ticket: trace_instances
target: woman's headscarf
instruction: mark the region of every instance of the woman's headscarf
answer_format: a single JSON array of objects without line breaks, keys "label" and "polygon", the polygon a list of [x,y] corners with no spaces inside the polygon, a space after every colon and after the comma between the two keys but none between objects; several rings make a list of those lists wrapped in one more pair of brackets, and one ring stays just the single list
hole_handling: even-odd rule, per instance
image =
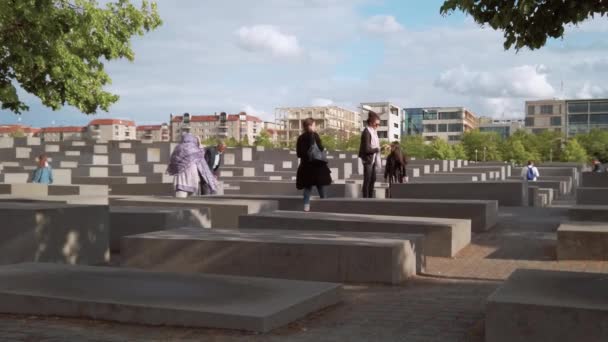
[{"label": "woman's headscarf", "polygon": [[167,169],[167,173],[170,175],[176,175],[181,173],[194,163],[199,164],[204,161],[204,151],[199,146],[199,142],[195,136],[189,133],[183,133],[181,143],[177,145],[175,149],[171,155],[170,162]]}]

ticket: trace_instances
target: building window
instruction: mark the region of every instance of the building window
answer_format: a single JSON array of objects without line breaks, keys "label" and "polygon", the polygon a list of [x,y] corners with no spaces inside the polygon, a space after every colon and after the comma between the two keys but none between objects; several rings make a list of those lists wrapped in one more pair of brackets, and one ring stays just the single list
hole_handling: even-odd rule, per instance
[{"label": "building window", "polygon": [[450,135],[452,136],[448,136],[448,140],[451,141],[459,141],[461,140],[461,136],[459,135]]},{"label": "building window", "polygon": [[533,127],[535,123],[535,121],[533,117],[526,117],[525,120],[525,126],[528,127]]},{"label": "building window", "polygon": [[115,131],[115,135],[118,136],[119,134],[119,132],[117,131]]},{"label": "building window", "polygon": [[591,124],[602,125],[608,125],[608,114],[593,114],[595,115],[590,115],[590,120]]},{"label": "building window", "polygon": [[541,114],[548,114],[552,115],[553,113],[553,105],[541,105],[540,110],[541,110]]},{"label": "building window", "polygon": [[438,132],[447,132],[447,124],[438,124]]},{"label": "building window", "polygon": [[448,131],[451,132],[462,132],[463,130],[463,125],[461,124],[449,124],[448,127]]},{"label": "building window", "polygon": [[423,112],[423,120],[437,120],[437,111],[432,110],[434,111],[429,111]]},{"label": "building window", "polygon": [[385,131],[379,131],[381,132],[377,132],[379,140],[380,139],[387,139],[388,137],[388,133]]},{"label": "building window", "polygon": [[568,113],[587,113],[589,108],[588,104],[587,102],[579,103],[581,102],[577,103],[569,103],[568,106]]},{"label": "building window", "polygon": [[394,128],[399,128],[399,124],[398,123],[394,123]]},{"label": "building window", "polygon": [[433,124],[425,124],[423,130],[424,128],[424,132],[430,132],[432,133],[437,132],[437,125]]},{"label": "building window", "polygon": [[387,125],[388,127],[388,121],[386,120],[381,120],[380,122],[380,126],[386,127]]},{"label": "building window", "polygon": [[126,137],[129,137],[130,136],[130,132],[128,131],[126,131],[125,134]]},{"label": "building window", "polygon": [[398,140],[399,138],[400,137],[396,134],[394,134],[394,139]]},{"label": "building window", "polygon": [[537,134],[539,134],[547,130],[543,128],[536,128],[532,130],[532,133]]},{"label": "building window", "polygon": [[588,122],[588,115],[586,114],[577,114],[575,115],[569,115],[568,118],[568,123],[571,124],[587,124]]},{"label": "building window", "polygon": [[551,117],[550,120],[551,126],[561,126],[561,117]]},{"label": "building window", "polygon": [[608,102],[591,102],[590,107],[590,111],[593,113],[608,113]]},{"label": "building window", "polygon": [[535,106],[531,105],[529,106],[528,107],[528,115],[535,115]]},{"label": "building window", "polygon": [[439,119],[442,120],[447,120],[462,119],[462,116],[460,112],[439,112],[438,115]]}]

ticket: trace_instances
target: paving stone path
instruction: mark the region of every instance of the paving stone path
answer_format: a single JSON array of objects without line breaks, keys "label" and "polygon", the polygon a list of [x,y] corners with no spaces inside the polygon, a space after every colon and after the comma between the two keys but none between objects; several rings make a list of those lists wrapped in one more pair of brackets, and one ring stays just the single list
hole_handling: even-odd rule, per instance
[{"label": "paving stone path", "polygon": [[138,326],[87,320],[0,315],[0,341],[63,341],[286,341],[410,341],[483,341],[483,326],[485,298],[515,269],[520,267],[598,272],[608,272],[608,262],[555,262],[556,229],[560,222],[566,220],[566,210],[562,208],[501,208],[499,224],[492,231],[474,235],[471,245],[464,249],[453,259],[428,257],[427,272],[402,286],[354,285],[345,286],[345,302],[265,335],[259,335],[217,330]]}]

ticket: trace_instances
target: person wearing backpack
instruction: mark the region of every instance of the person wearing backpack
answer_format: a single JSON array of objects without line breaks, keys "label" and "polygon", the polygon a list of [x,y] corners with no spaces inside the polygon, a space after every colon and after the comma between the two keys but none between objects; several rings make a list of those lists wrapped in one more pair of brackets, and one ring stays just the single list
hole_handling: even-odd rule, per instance
[{"label": "person wearing backpack", "polygon": [[297,156],[301,160],[297,171],[296,180],[296,188],[303,191],[304,207],[304,211],[310,211],[310,199],[313,187],[316,187],[321,198],[326,198],[325,187],[332,183],[331,172],[327,165],[327,161],[321,139],[316,132],[316,126],[313,118],[308,118],[302,121],[304,132],[298,137],[296,147]]},{"label": "person wearing backpack", "polygon": [[527,181],[537,181],[540,175],[538,170],[537,167],[535,167],[533,162],[528,160],[527,167],[522,168],[522,178],[523,178]]}]

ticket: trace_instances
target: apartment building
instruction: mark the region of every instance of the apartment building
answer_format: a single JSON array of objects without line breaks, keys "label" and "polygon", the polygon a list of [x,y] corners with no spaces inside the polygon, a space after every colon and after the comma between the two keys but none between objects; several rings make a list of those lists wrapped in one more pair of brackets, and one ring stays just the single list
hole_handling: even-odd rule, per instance
[{"label": "apartment building", "polygon": [[397,141],[401,140],[402,126],[401,108],[398,106],[389,102],[368,102],[364,103],[361,103],[361,117],[363,128],[366,124],[366,121],[368,117],[368,109],[380,115],[380,125],[377,130],[379,139],[391,141]]},{"label": "apartment building", "polygon": [[34,137],[39,135],[40,129],[38,128],[34,128],[29,126],[21,125],[0,125],[0,137]]},{"label": "apartment building", "polygon": [[505,139],[512,135],[519,130],[525,129],[525,119],[496,119],[485,117],[480,117],[478,127],[480,132],[495,132],[504,139]]},{"label": "apartment building", "polygon": [[166,123],[161,125],[147,125],[137,126],[136,130],[136,134],[137,140],[143,141],[162,142],[167,142],[171,140],[170,133],[170,127]]},{"label": "apartment building", "polygon": [[302,120],[309,118],[313,118],[315,122],[317,129],[320,134],[331,134],[343,139],[347,139],[354,134],[360,134],[361,128],[360,113],[336,106],[312,106],[310,107],[288,107],[275,109],[275,116],[277,124],[285,131],[284,134],[278,134],[279,142],[284,144],[293,143],[303,131]]},{"label": "apartment building", "polygon": [[136,140],[136,126],[134,122],[129,120],[113,119],[97,119],[90,122],[87,127],[87,137],[92,140],[99,141],[113,141]]},{"label": "apartment building", "polygon": [[87,132],[87,127],[77,126],[61,126],[59,127],[47,127],[41,128],[39,135],[41,142],[57,142],[75,140],[85,140]]},{"label": "apartment building", "polygon": [[478,128],[478,121],[474,113],[463,107],[428,107],[426,108],[405,108],[403,111],[403,122],[402,126],[404,135],[422,135],[428,142],[438,138],[442,139],[450,143],[455,143],[460,141],[464,133]]},{"label": "apartment building", "polygon": [[566,101],[554,99],[552,100],[548,100],[526,101],[526,111],[525,126],[528,131],[532,133],[539,133],[547,130],[566,133]]},{"label": "apartment building", "polygon": [[249,115],[244,112],[237,114],[227,114],[223,112],[219,114],[209,115],[190,115],[189,113],[179,116],[171,115],[170,120],[171,141],[179,141],[180,137],[183,132],[189,132],[202,138],[203,140],[211,138],[228,139],[233,138],[238,141],[242,141],[246,139],[252,144],[264,127],[263,122],[260,118]]}]

